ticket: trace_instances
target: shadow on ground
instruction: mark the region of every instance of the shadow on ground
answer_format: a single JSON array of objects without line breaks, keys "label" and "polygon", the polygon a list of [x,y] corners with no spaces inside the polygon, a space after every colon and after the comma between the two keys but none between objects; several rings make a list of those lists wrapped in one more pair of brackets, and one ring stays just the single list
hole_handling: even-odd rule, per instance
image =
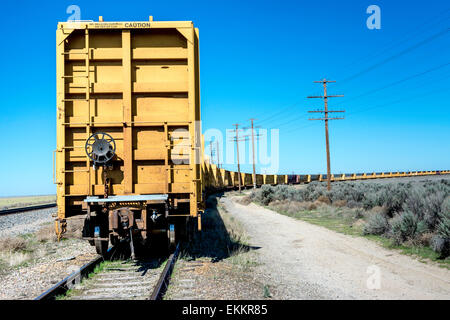
[{"label": "shadow on ground", "polygon": [[230,236],[230,232],[225,225],[223,220],[217,207],[218,203],[217,198],[221,197],[224,193],[217,193],[217,194],[209,196],[206,202],[206,209],[202,217],[202,232],[196,232],[192,240],[184,245],[182,249],[182,256],[194,258],[206,257],[211,258],[213,262],[216,262],[236,254],[259,249],[260,247],[249,246],[241,242],[240,240]]}]

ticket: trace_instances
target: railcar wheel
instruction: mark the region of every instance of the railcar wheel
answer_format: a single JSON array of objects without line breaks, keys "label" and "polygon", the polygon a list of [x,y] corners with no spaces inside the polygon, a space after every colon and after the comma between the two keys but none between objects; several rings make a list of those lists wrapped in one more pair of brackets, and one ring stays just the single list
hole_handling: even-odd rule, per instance
[{"label": "railcar wheel", "polygon": [[173,224],[169,224],[169,228],[167,232],[168,244],[168,249],[170,253],[174,251],[176,246],[175,241],[175,225]]},{"label": "railcar wheel", "polygon": [[96,251],[99,255],[105,256],[107,252],[108,246],[108,241],[97,239],[94,240]]},{"label": "railcar wheel", "polygon": [[104,228],[101,229],[100,226],[96,226],[94,229],[94,243],[96,248],[96,252],[101,255],[104,256],[106,256],[109,241],[107,240],[102,240],[102,236]]}]

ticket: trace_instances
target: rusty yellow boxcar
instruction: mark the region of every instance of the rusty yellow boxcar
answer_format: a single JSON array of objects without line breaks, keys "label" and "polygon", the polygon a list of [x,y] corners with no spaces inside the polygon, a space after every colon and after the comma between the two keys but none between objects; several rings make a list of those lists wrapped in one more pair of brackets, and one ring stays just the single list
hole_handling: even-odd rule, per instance
[{"label": "rusty yellow boxcar", "polygon": [[91,242],[100,254],[105,254],[109,244],[114,244],[123,239],[132,240],[131,244],[148,244],[155,235],[166,235],[168,243],[173,245],[176,237],[185,235],[188,228],[200,227],[199,221],[203,203],[201,184],[201,149],[199,75],[199,33],[191,21],[175,22],[144,21],[140,22],[104,22],[101,17],[98,22],[82,21],[58,23],[56,35],[57,89],[57,148],[54,155],[58,210],[56,222],[57,235],[61,236],[65,231],[68,217],[85,214],[83,237]]}]

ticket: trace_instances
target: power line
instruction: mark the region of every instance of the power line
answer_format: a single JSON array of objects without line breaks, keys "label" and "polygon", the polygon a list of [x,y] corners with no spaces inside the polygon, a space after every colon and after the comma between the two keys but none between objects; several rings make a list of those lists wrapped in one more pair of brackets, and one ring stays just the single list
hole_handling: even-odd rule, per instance
[{"label": "power line", "polygon": [[340,110],[328,110],[328,98],[333,97],[341,97],[344,95],[327,95],[327,84],[337,82],[324,79],[320,81],[313,81],[316,83],[323,83],[324,92],[323,96],[308,96],[308,98],[320,98],[324,99],[324,110],[307,111],[313,113],[324,113],[324,118],[311,118],[308,120],[324,120],[325,126],[326,145],[327,165],[327,189],[331,191],[331,180],[330,159],[329,144],[328,121],[331,120],[335,120],[344,119],[343,117],[339,117],[329,118],[327,113],[332,113],[336,112],[340,113],[346,111]]},{"label": "power line", "polygon": [[420,24],[419,28],[407,32],[403,35],[412,35],[404,39],[404,37],[398,39],[398,38],[388,42],[384,48],[373,53],[362,57],[342,67],[345,69],[349,66],[354,66],[365,60],[372,59],[382,54],[399,45],[417,37],[417,35],[429,29],[430,28],[422,28],[431,22],[435,22],[431,26],[437,25],[446,20],[450,18],[450,16],[440,19],[443,21],[436,20],[439,16],[447,14],[450,10],[449,8],[444,11]]},{"label": "power line", "polygon": [[384,86],[371,90],[368,91],[355,97],[352,97],[349,99],[344,100],[345,103],[362,97],[385,89],[399,84],[404,82],[421,76],[437,70],[445,67],[449,65],[450,65],[450,61],[446,63],[442,64],[421,72],[415,74],[399,80],[393,82]]},{"label": "power line", "polygon": [[[439,65],[418,73],[409,76],[395,81],[386,85],[370,90],[355,97],[352,97],[343,101],[343,103],[346,103],[377,92],[397,85],[402,83],[422,76],[434,71],[441,69],[450,65],[450,62],[449,62]],[[272,125],[271,128],[280,128],[286,125],[291,126],[288,124],[293,124],[304,116],[300,116],[290,120],[286,122],[279,123],[278,125]]]},{"label": "power line", "polygon": [[[405,98],[401,98],[393,101],[388,102],[378,105],[351,112],[347,114],[347,116],[352,115],[366,111],[393,105],[402,102],[413,100],[418,98],[419,97],[425,96],[438,92],[443,92],[441,91],[450,89],[448,87],[444,87],[444,88],[433,89],[433,90],[423,93],[412,96],[409,96]],[[298,132],[298,131],[315,125],[316,124],[312,123],[311,124],[296,128],[286,131],[284,131],[284,134],[288,134],[294,132]],[[447,79],[445,78],[450,78],[450,75],[447,75],[447,76],[441,79],[442,80]]]},{"label": "power line", "polygon": [[[387,58],[371,66],[348,77],[343,80],[337,85],[341,85],[346,82],[350,81],[357,77],[378,67],[388,62],[413,50],[435,39],[449,31],[450,29],[445,29],[440,32],[429,37],[412,46],[405,49],[397,54]],[[257,122],[260,124],[265,123],[279,117],[283,114],[291,110],[292,107],[297,105],[301,102],[299,101],[293,104],[289,104],[284,108],[280,111],[278,111],[267,117],[264,117],[261,121]],[[388,46],[387,48],[373,55],[373,54],[368,57],[373,57],[378,56],[383,53],[396,46],[407,41],[408,40],[399,41],[399,39],[396,39],[393,45]],[[435,22],[432,26],[441,22],[441,21],[436,22],[437,17],[448,13],[450,9],[445,10],[420,25],[423,26],[431,22]],[[428,29],[429,28],[422,29],[422,31],[417,32],[417,29],[405,34],[413,33],[415,38],[418,34]],[[442,21],[446,21],[449,17],[443,17]],[[367,56],[363,57],[367,59]],[[352,63],[353,66],[356,63]]]},{"label": "power line", "polygon": [[301,101],[297,101],[299,102],[292,103],[290,104],[286,107],[270,116],[263,119],[258,122],[260,124],[264,123],[268,121],[272,121],[276,118],[285,113],[292,110],[292,106],[293,107],[301,103]]},{"label": "power line", "polygon": [[[407,48],[398,53],[383,60],[371,66],[348,77],[341,81],[338,85],[343,85],[341,84],[352,80],[358,77],[363,74],[368,72],[382,65],[403,55],[429,42],[430,42],[448,32],[450,29],[447,28],[419,42],[414,45]],[[288,111],[294,106],[300,103],[300,100],[299,102],[292,104],[268,117],[263,118],[259,123],[264,123],[275,118]],[[397,41],[393,47],[397,46],[399,43],[403,43]],[[447,13],[450,9],[448,9],[443,13]],[[443,19],[444,21],[450,17],[447,17]],[[417,31],[415,31],[415,35],[417,35]],[[374,56],[380,55],[379,53]],[[384,50],[383,52],[388,51]]]},{"label": "power line", "polygon": [[386,64],[386,63],[399,57],[424,45],[425,44],[430,42],[434,40],[447,33],[450,29],[450,28],[447,28],[419,42],[414,45],[407,48],[398,53],[383,60],[367,68],[348,77],[342,80],[340,83],[342,86],[342,83],[348,82],[382,65]]}]

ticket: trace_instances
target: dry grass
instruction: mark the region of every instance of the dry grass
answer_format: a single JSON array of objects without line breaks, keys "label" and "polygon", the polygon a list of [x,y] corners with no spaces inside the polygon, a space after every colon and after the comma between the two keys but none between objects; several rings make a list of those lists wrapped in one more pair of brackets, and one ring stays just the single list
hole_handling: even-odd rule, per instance
[{"label": "dry grass", "polygon": [[316,201],[315,202],[311,202],[307,201],[303,202],[284,200],[275,200],[269,204],[269,208],[276,211],[282,211],[291,214],[307,210],[313,210],[318,209],[316,208],[326,205],[322,202]]},{"label": "dry grass", "polygon": [[8,237],[6,238],[1,238],[0,241],[0,251],[3,252],[15,252],[25,250],[27,246],[27,243],[25,239],[18,237]]},{"label": "dry grass", "polygon": [[420,245],[425,246],[429,246],[431,243],[433,237],[433,233],[429,232],[427,232],[420,235],[418,241]]},{"label": "dry grass", "polygon": [[13,267],[21,264],[28,260],[30,256],[28,252],[24,252],[27,248],[27,242],[25,239],[18,237],[9,237],[5,238],[0,238],[0,263],[2,266]]},{"label": "dry grass", "polygon": [[81,239],[82,237],[82,231],[84,224],[84,218],[75,217],[72,219],[68,218],[67,223],[67,231],[64,235],[65,238],[72,238]]},{"label": "dry grass", "polygon": [[333,202],[333,205],[337,207],[345,207],[347,204],[347,200],[343,199],[345,200],[337,200]]},{"label": "dry grass", "polygon": [[41,242],[52,241],[56,241],[57,239],[55,232],[54,226],[51,224],[49,225],[47,225],[38,230],[35,234],[36,238],[37,241]]},{"label": "dry grass", "polygon": [[0,252],[0,262],[1,260],[2,264],[6,264],[9,267],[14,267],[22,264],[30,259],[30,254],[26,252],[20,252],[8,251],[6,252]]},{"label": "dry grass", "polygon": [[247,195],[248,196],[244,196],[237,199],[236,202],[243,205],[247,206],[248,205],[252,202],[251,198]]},{"label": "dry grass", "polygon": [[[53,223],[42,225],[39,230],[32,234],[28,234],[20,237],[12,237],[0,238],[0,271],[3,272],[6,270],[19,266],[27,262],[32,261],[48,254],[47,248],[45,243],[53,242],[57,241]],[[84,223],[84,219],[69,219],[67,231],[64,236],[67,238],[81,238],[81,232]]]},{"label": "dry grass", "polygon": [[326,196],[322,195],[318,197],[316,201],[327,204],[328,205],[332,204],[331,203],[330,199]]},{"label": "dry grass", "polygon": [[[82,239],[82,231],[84,223],[84,219],[75,218],[70,220],[70,217],[67,221],[67,232],[63,236],[64,238],[69,239]],[[53,224],[48,224],[39,229],[35,234],[36,240],[40,242],[45,242],[50,241],[52,242],[57,241],[55,230]]]},{"label": "dry grass", "polygon": [[0,209],[4,209],[18,207],[29,206],[33,205],[44,204],[54,202],[56,201],[56,196],[54,195],[47,195],[43,196],[35,196],[13,197],[0,197]]}]

